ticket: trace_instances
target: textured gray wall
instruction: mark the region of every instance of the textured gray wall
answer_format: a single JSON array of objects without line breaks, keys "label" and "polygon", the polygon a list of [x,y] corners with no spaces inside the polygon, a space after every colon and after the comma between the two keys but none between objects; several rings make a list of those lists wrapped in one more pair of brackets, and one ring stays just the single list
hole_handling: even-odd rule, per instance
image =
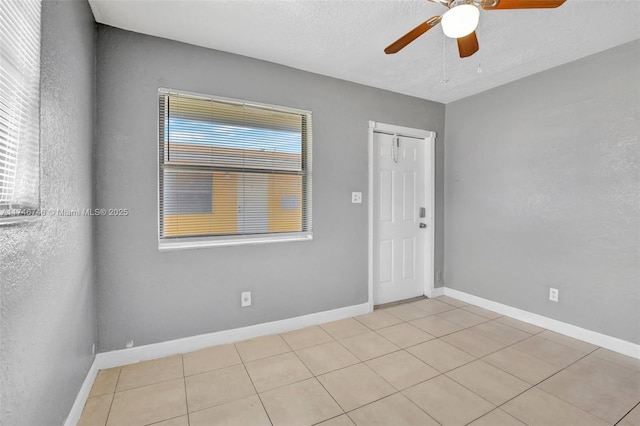
[{"label": "textured gray wall", "polygon": [[[368,120],[433,130],[438,133],[438,166],[442,166],[444,115],[444,105],[379,90],[244,57],[219,52],[99,25],[97,73],[98,107],[96,166],[97,206],[108,208],[129,208],[129,217],[101,218],[97,223],[97,248],[99,346],[101,351],[123,348],[130,338],[139,345],[292,317],[367,302],[367,204],[350,204],[351,191],[367,192],[367,138]],[[159,252],[157,245],[157,92],[159,86],[304,109],[313,111],[313,217],[314,241],[306,242]],[[240,309],[240,291],[252,290],[253,306]],[[438,192],[439,219],[442,218],[442,190]],[[438,252],[438,264],[443,265],[441,248]],[[442,233],[440,228],[438,243],[442,248]]]},{"label": "textured gray wall", "polygon": [[[76,217],[47,217],[35,222],[0,228],[1,334],[0,346],[2,407],[0,414],[0,423],[9,426],[63,424],[93,359],[91,349],[97,335],[94,284],[92,219]],[[42,12],[41,148],[41,199],[43,208],[89,208],[92,203],[92,142],[93,138],[95,25],[87,2],[62,2],[44,1]]]},{"label": "textured gray wall", "polygon": [[[586,58],[447,105],[446,109],[445,178],[445,285],[452,288],[636,343],[640,343],[640,42],[635,41]],[[549,287],[559,288],[559,304],[548,300]]]}]

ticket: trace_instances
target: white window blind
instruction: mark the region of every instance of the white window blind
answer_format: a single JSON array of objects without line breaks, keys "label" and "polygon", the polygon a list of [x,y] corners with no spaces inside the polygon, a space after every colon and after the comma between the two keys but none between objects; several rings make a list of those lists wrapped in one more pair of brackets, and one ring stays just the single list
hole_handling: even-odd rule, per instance
[{"label": "white window blind", "polygon": [[160,90],[159,100],[159,237],[161,242],[180,241],[246,241],[247,237],[268,239],[274,236],[311,237],[311,116],[309,112]]},{"label": "white window blind", "polygon": [[37,209],[39,205],[39,156],[40,62],[40,25],[41,5],[40,0],[1,0],[0,5],[0,218],[25,215],[25,209]]}]

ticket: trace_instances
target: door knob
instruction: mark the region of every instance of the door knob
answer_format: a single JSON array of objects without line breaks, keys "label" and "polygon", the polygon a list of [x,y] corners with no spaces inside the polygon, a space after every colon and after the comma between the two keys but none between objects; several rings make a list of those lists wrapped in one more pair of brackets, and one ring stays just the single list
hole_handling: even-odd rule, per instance
[{"label": "door knob", "polygon": [[427,228],[427,224],[425,223],[420,223],[419,226],[421,228]]}]

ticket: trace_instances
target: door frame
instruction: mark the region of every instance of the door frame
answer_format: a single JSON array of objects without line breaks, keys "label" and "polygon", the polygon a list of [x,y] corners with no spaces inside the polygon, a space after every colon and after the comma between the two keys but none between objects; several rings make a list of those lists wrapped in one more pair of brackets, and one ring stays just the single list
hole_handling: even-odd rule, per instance
[{"label": "door frame", "polygon": [[373,167],[373,150],[374,132],[378,132],[410,137],[425,140],[425,153],[426,181],[424,186],[425,190],[425,200],[430,204],[426,207],[430,212],[430,222],[427,228],[427,235],[425,239],[425,249],[430,253],[424,264],[424,294],[428,297],[434,297],[435,244],[435,148],[436,132],[382,123],[369,120],[368,135],[368,262],[368,302],[371,312],[374,306],[373,291],[373,233],[374,229],[373,216],[374,172]]}]

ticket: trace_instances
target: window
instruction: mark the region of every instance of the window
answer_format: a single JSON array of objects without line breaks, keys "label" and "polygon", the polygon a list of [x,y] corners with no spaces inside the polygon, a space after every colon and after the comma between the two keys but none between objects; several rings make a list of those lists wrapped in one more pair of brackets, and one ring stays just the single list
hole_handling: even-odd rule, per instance
[{"label": "window", "polygon": [[311,113],[304,111],[182,93],[161,89],[159,93],[159,236],[160,248],[174,248],[311,239]]},{"label": "window", "polygon": [[39,0],[0,1],[0,221],[10,221],[17,217],[33,215],[39,207],[39,137],[40,119],[39,115],[40,103],[40,24],[41,4]]}]

